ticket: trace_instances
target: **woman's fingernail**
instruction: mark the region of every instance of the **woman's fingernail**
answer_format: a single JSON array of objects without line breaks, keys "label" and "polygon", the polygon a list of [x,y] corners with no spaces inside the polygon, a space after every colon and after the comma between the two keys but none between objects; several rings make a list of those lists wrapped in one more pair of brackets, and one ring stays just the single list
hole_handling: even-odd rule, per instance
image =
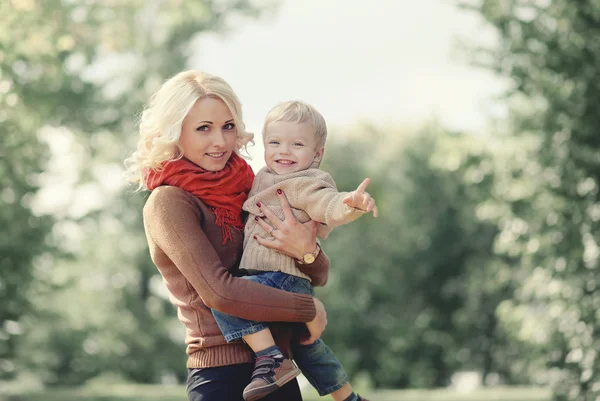
[{"label": "woman's fingernail", "polygon": [[256,215],[255,220],[258,221],[259,221],[259,219]]},{"label": "woman's fingernail", "polygon": [[280,195],[283,193],[281,189],[277,189],[277,193]]},{"label": "woman's fingernail", "polygon": [[254,237],[252,238],[257,239],[257,236],[255,235],[252,236]]},{"label": "woman's fingernail", "polygon": [[262,205],[261,202],[257,202],[256,204],[258,208],[259,206],[259,209]]}]

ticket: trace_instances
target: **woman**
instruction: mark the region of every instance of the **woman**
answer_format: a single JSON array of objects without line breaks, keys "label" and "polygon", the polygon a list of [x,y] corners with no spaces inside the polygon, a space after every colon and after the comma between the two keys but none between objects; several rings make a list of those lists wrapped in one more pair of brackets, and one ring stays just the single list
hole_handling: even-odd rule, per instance
[{"label": "woman", "polygon": [[[140,120],[140,138],[136,152],[126,161],[128,178],[142,188],[153,190],[144,207],[144,225],[152,259],[164,279],[172,302],[178,308],[178,317],[186,325],[187,363],[188,371],[187,390],[190,401],[242,401],[242,389],[250,382],[253,366],[253,352],[242,342],[226,343],[209,308],[250,320],[277,322],[305,322],[310,334],[305,343],[315,342],[327,324],[326,315],[322,302],[310,296],[281,291],[235,277],[241,275],[238,265],[242,250],[243,223],[241,219],[241,208],[251,186],[254,175],[248,164],[237,154],[253,137],[244,130],[240,102],[229,85],[221,78],[195,71],[185,71],[171,78],[152,96]],[[282,222],[265,207],[263,211],[273,227],[275,240],[261,240],[262,244],[298,259],[316,250],[316,223],[299,224],[294,217],[282,193],[280,198],[286,217]],[[321,251],[313,264],[298,264],[298,268],[311,277],[314,283],[323,285],[328,276],[329,259]],[[293,380],[264,400],[302,400],[297,382]],[[279,327],[277,341],[286,350],[291,338],[291,330]]]}]

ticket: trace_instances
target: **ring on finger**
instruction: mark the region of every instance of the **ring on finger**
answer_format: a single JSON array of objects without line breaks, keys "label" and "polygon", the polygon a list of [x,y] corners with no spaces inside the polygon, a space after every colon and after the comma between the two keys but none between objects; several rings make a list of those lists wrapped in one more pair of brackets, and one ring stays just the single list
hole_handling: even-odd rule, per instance
[{"label": "ring on finger", "polygon": [[271,233],[277,229],[275,227],[271,227],[271,228],[268,233],[269,235],[273,234]]}]

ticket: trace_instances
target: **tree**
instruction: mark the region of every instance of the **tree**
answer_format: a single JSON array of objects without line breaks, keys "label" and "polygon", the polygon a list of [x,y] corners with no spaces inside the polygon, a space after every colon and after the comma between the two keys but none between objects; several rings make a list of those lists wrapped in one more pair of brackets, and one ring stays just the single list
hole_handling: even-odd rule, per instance
[{"label": "tree", "polygon": [[19,95],[12,90],[12,83],[3,71],[0,74],[0,122],[0,198],[2,205],[0,212],[0,223],[3,228],[0,243],[0,379],[12,377],[15,372],[14,353],[18,338],[23,332],[20,318],[31,311],[31,303],[27,294],[36,273],[34,262],[41,269],[51,261],[54,247],[46,241],[52,227],[52,218],[48,216],[39,216],[31,210],[31,202],[38,189],[38,181],[44,162],[47,158],[47,148],[36,141],[33,128],[39,121],[34,115],[27,119],[23,105],[19,102]]},{"label": "tree", "polygon": [[494,257],[493,246],[497,228],[495,222],[478,217],[478,206],[487,200],[495,182],[494,159],[482,140],[471,135],[447,133],[436,124],[430,124],[412,133],[398,128],[385,131],[369,125],[357,126],[355,138],[343,143],[329,143],[324,169],[331,172],[341,190],[351,190],[366,176],[372,179],[369,191],[377,201],[381,217],[376,220],[367,215],[348,226],[337,229],[323,245],[332,260],[332,276],[327,288],[318,290],[327,303],[331,323],[324,336],[352,374],[366,372],[377,387],[438,387],[448,385],[453,373],[464,368],[485,371],[509,371],[503,359],[506,337],[497,323],[496,310],[499,303],[513,296],[511,276],[490,281],[489,277],[508,268],[506,261]]},{"label": "tree", "polygon": [[[210,31],[224,31],[233,25],[229,21],[258,15],[259,9],[251,0],[185,2],[178,0],[156,1],[72,1],[51,0],[43,2],[15,1],[0,2],[0,53],[1,67],[0,84],[2,133],[2,198],[10,204],[2,210],[1,221],[11,228],[10,238],[2,239],[0,313],[10,333],[0,332],[0,368],[36,369],[45,383],[76,384],[103,371],[119,372],[129,379],[146,382],[185,376],[181,332],[174,333],[172,322],[174,312],[157,284],[158,273],[149,260],[141,220],[142,196],[134,196],[120,184],[122,162],[136,140],[136,118],[148,97],[166,78],[186,68],[192,45],[199,34]],[[61,195],[68,200],[53,209],[48,202],[39,202],[49,215],[37,218],[32,211],[32,197],[39,186],[47,194],[53,192],[51,180],[69,183],[60,187]],[[49,147],[55,150],[58,156],[48,161]],[[76,201],[80,197],[91,199],[85,207]],[[23,333],[18,343],[13,340],[19,332]],[[26,300],[31,302],[34,310],[28,310]],[[59,164],[66,160],[68,164],[66,169]]]},{"label": "tree", "polygon": [[526,198],[509,200],[510,214],[514,220],[519,220],[523,229],[518,233],[506,227],[500,235],[510,239],[506,249],[520,258],[520,274],[523,278],[516,301],[504,304],[500,311],[506,321],[518,330],[519,337],[532,345],[529,357],[548,369],[541,379],[554,383],[556,400],[595,400],[600,394],[600,359],[596,356],[600,343],[600,323],[597,311],[600,304],[600,292],[598,288],[599,222],[600,139],[597,134],[600,118],[597,108],[600,100],[600,89],[597,66],[600,59],[600,3],[592,0],[565,1],[555,0],[551,2],[482,0],[468,3],[467,7],[479,13],[495,30],[498,39],[493,47],[477,54],[477,61],[513,82],[506,98],[511,106],[510,123],[512,134],[517,138],[525,133],[538,139],[539,145],[533,159],[522,163],[523,168],[537,171],[536,183]]}]

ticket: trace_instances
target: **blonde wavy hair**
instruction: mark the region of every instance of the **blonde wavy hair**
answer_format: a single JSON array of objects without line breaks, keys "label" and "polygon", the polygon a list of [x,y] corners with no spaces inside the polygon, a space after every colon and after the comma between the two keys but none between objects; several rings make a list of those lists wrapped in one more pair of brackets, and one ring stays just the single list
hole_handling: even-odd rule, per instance
[{"label": "blonde wavy hair", "polygon": [[204,72],[191,70],[179,73],[166,81],[158,91],[151,96],[141,115],[139,123],[139,133],[140,137],[136,149],[130,157],[125,160],[125,177],[131,183],[138,185],[137,190],[147,189],[145,183],[144,174],[149,170],[155,170],[160,171],[165,162],[177,160],[183,158],[183,150],[179,142],[183,121],[197,100],[206,97],[218,98],[224,102],[230,111],[237,129],[237,154],[249,144],[255,135],[246,131],[242,118],[241,103],[231,87],[224,79]]}]

